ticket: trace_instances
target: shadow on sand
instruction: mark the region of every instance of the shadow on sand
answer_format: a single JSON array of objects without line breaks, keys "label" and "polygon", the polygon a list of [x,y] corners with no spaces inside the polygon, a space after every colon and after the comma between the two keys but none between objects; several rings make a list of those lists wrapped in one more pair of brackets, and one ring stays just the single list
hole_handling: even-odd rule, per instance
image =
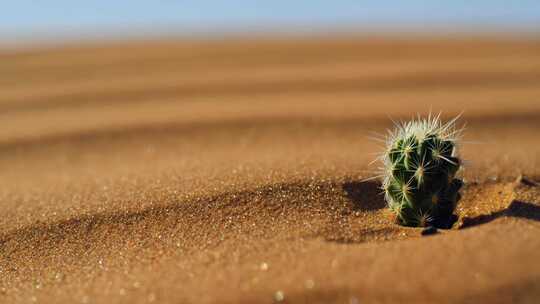
[{"label": "shadow on sand", "polygon": [[381,189],[381,183],[374,181],[351,181],[343,184],[342,187],[345,192],[347,197],[353,204],[353,211],[369,211],[378,210],[386,207],[386,202],[385,202],[383,193]]},{"label": "shadow on sand", "polygon": [[[353,211],[372,211],[382,209],[387,206],[381,186],[380,182],[374,181],[351,181],[343,184],[342,187],[350,201],[353,203]],[[455,206],[451,206],[453,207],[448,209],[444,216],[436,220],[433,224],[434,227],[441,229],[450,229],[459,218],[454,214]],[[458,192],[457,202],[461,197]]]},{"label": "shadow on sand", "polygon": [[470,218],[464,218],[460,229],[462,229],[487,223],[504,216],[522,218],[536,221],[540,221],[540,206],[531,203],[518,200],[513,200],[508,208],[495,212],[486,215],[482,215]]}]

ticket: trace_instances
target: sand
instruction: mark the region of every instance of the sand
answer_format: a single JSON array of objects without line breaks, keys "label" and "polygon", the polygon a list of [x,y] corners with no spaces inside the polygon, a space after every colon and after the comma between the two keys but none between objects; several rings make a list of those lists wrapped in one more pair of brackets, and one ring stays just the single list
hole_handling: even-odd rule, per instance
[{"label": "sand", "polygon": [[[341,36],[301,38],[240,38],[225,40],[163,40],[108,43],[0,52],[0,286],[0,303],[535,303],[540,297],[540,40],[487,37],[444,38],[385,38]],[[422,229],[399,227],[386,207],[377,181],[361,182],[375,173],[377,165],[368,165],[382,148],[371,136],[392,126],[391,119],[405,119],[442,110],[445,120],[463,112],[459,124],[468,124],[460,150],[467,164],[461,174],[465,182],[454,228],[423,237]]]}]

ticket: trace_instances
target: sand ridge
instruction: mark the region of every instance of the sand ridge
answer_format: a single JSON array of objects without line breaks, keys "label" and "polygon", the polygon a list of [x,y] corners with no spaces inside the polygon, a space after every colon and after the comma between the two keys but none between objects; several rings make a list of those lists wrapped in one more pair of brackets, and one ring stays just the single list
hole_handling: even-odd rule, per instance
[{"label": "sand ridge", "polygon": [[[540,140],[539,65],[538,41],[482,38],[438,39],[384,39],[349,37],[311,39],[253,39],[222,41],[157,41],[0,53],[0,103],[0,269],[0,298],[3,303],[273,303],[433,303],[532,303],[540,297],[540,269],[537,262],[540,245]],[[370,163],[381,148],[371,137],[393,125],[390,119],[404,119],[431,109],[451,118],[464,110],[460,123],[468,123],[460,153],[467,162],[461,175],[465,182],[454,228],[423,237],[420,229],[396,226],[375,181],[362,182],[377,170]]]}]

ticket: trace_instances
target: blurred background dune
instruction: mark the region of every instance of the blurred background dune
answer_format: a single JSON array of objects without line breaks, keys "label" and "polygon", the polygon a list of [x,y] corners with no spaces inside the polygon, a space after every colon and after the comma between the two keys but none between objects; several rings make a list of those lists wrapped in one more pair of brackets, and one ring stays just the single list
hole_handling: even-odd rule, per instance
[{"label": "blurred background dune", "polygon": [[458,1],[369,1],[360,3],[355,1],[294,1],[251,2],[169,1],[95,1],[91,3],[18,1],[7,5],[0,14],[0,102],[0,113],[4,127],[0,129],[0,141],[7,142],[30,138],[114,128],[198,120],[285,116],[320,117],[409,116],[415,112],[444,111],[451,116],[464,110],[465,115],[512,114],[530,114],[537,111],[540,70],[538,31],[540,23],[540,5],[535,1],[477,1],[470,3]]}]

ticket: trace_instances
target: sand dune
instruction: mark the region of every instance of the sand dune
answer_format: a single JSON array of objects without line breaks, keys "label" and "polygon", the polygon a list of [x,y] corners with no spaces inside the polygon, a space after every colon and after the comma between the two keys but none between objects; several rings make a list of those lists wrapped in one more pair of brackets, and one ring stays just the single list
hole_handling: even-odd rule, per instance
[{"label": "sand dune", "polygon": [[[428,303],[534,303],[540,296],[540,136],[540,43],[535,40],[481,38],[435,39],[316,38],[306,39],[244,39],[216,41],[148,41],[0,52],[0,214],[0,298],[3,303],[239,303],[392,303],[401,302]],[[461,151],[468,164],[462,173],[465,183],[454,228],[423,237],[420,230],[395,225],[375,181],[361,182],[377,169],[369,164],[381,148],[370,137],[392,126],[389,118],[404,119],[433,110],[449,118],[463,111],[461,123],[468,123]]]}]

